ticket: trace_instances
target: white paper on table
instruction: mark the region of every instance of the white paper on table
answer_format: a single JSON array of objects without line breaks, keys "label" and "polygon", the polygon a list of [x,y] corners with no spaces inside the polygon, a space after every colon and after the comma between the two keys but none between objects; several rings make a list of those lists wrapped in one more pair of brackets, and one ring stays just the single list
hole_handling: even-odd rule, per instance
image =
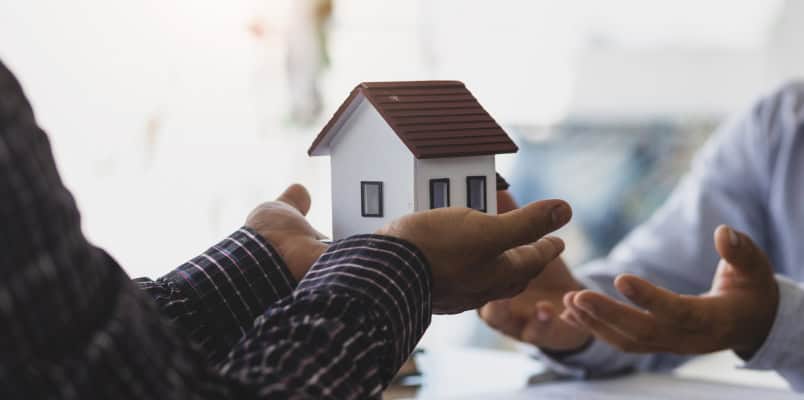
[{"label": "white paper on table", "polygon": [[[591,381],[569,381],[550,383],[541,383],[519,392],[504,396],[493,397],[515,400],[646,400],[719,400],[723,399],[736,400],[783,400],[802,399],[801,395],[790,391],[726,384],[678,377],[667,374],[639,374],[620,378]],[[478,400],[485,397],[477,397]]]}]

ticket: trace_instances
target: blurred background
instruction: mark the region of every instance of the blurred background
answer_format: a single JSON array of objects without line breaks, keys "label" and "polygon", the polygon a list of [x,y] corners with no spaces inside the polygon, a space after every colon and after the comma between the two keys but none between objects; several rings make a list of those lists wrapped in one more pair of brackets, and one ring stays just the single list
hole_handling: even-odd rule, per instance
[{"label": "blurred background", "polygon": [[[461,79],[521,146],[518,155],[497,157],[499,167],[520,203],[547,197],[563,197],[575,205],[576,219],[560,233],[568,242],[567,258],[575,267],[592,257],[604,255],[620,238],[661,204],[696,150],[722,119],[747,107],[754,98],[804,71],[804,54],[795,40],[804,37],[804,2],[792,0],[673,0],[543,1],[415,0],[384,2],[369,0],[186,0],[119,2],[104,0],[0,1],[0,57],[20,79],[44,128],[49,132],[62,176],[80,204],[86,234],[115,257],[132,276],[159,276],[239,227],[252,207],[277,195],[289,182],[303,182],[313,193],[312,223],[325,233],[330,230],[329,159],[307,157],[306,150],[314,136],[353,87],[362,80]],[[423,341],[424,347],[459,346],[514,347],[479,323],[473,312],[436,320]],[[711,368],[691,366],[693,373],[704,373]]]}]

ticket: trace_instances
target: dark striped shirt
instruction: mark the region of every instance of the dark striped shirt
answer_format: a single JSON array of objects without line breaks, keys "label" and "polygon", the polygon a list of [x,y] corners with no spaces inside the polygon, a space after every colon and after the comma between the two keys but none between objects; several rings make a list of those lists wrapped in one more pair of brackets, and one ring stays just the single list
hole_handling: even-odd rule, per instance
[{"label": "dark striped shirt", "polygon": [[59,179],[45,133],[35,123],[32,110],[12,74],[0,64],[0,274],[0,399],[345,399],[378,397],[430,323],[430,271],[421,253],[411,244],[385,236],[363,235],[335,242],[297,285],[274,248],[253,231],[243,228],[158,280],[138,279],[132,282],[108,254],[87,242],[81,231],[79,214],[72,198]]}]

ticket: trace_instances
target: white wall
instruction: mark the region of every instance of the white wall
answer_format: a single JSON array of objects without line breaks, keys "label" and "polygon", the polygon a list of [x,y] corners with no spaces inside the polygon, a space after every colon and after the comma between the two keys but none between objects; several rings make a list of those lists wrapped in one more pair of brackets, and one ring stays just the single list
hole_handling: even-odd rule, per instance
[{"label": "white wall", "polygon": [[769,89],[769,83],[766,78],[767,58],[762,49],[685,48],[634,48],[614,46],[591,46],[578,52],[575,66],[573,86],[567,113],[577,116],[607,119],[689,115],[721,116],[743,108],[758,95]]},{"label": "white wall", "polygon": [[804,16],[804,2],[796,0],[786,0],[780,18],[774,26],[767,49],[769,67],[766,76],[773,86],[786,80],[795,79],[804,79],[804,52],[801,51],[802,41],[804,37],[804,24],[802,20]]},{"label": "white wall", "polygon": [[[785,81],[804,77],[804,52],[800,51],[804,28],[804,1],[786,0],[782,5],[775,22],[763,29],[758,42],[752,45],[738,42],[730,46],[698,43],[687,41],[682,45],[665,44],[649,46],[615,44],[602,40],[590,42],[577,50],[573,63],[573,82],[567,113],[578,116],[609,119],[665,115],[686,117],[691,115],[724,116],[746,108],[757,98]],[[711,26],[720,28],[720,23],[733,17],[729,12],[711,21]],[[625,34],[613,28],[612,33]],[[669,8],[673,2],[667,2]]]},{"label": "white wall", "polygon": [[416,160],[416,211],[428,210],[430,205],[429,194],[429,179],[450,178],[450,206],[466,207],[467,197],[466,176],[486,176],[487,210],[488,214],[496,214],[497,207],[496,200],[496,181],[494,156],[484,156],[445,158]]},{"label": "white wall", "polygon": [[[356,234],[371,233],[397,217],[414,211],[414,157],[368,101],[356,100],[362,102],[345,122],[331,143],[333,239],[339,239]],[[361,204],[360,181],[383,181],[383,201],[384,217],[361,217]]]}]

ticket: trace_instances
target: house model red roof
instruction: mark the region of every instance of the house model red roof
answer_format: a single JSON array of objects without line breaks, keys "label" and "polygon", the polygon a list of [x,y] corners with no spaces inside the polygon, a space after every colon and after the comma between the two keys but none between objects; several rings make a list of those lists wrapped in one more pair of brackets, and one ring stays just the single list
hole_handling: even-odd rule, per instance
[{"label": "house model red roof", "polygon": [[339,108],[317,136],[308,151],[311,156],[329,154],[329,144],[331,133],[336,132],[356,106],[354,101],[362,95],[370,102],[415,157],[420,159],[512,153],[519,149],[500,126],[483,108],[461,81],[407,81],[403,82],[365,82],[358,85]]}]

